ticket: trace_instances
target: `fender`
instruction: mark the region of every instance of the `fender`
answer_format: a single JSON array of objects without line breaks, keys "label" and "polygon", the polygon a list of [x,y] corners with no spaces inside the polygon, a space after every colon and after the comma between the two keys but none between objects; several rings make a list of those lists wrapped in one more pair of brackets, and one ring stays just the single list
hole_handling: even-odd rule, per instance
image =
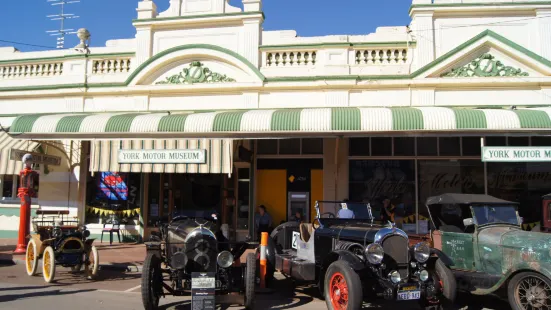
[{"label": "fender", "polygon": [[266,248],[266,258],[270,266],[274,267],[275,269],[276,263],[276,254],[281,254],[282,252],[281,250],[277,248],[275,243],[272,237],[268,237],[268,244]]},{"label": "fender", "polygon": [[93,243],[95,240],[95,238],[91,239],[86,239],[85,242],[84,242],[87,247],[91,247]]},{"label": "fender", "polygon": [[325,275],[326,271],[331,264],[332,263],[338,260],[343,260],[347,262],[351,267],[353,269],[358,272],[366,268],[364,262],[359,258],[350,252],[343,250],[337,250],[326,255],[323,261],[321,268],[316,275],[316,280],[319,288],[324,288],[324,283]]},{"label": "fender", "polygon": [[518,263],[509,269],[507,271],[503,276],[499,282],[492,287],[488,289],[477,289],[471,293],[475,295],[483,295],[490,294],[496,291],[506,283],[511,278],[516,274],[520,272],[533,272],[538,273],[544,276],[549,279],[551,279],[551,263],[541,262],[536,263],[532,262],[523,262]]},{"label": "fender", "polygon": [[441,251],[437,249],[433,248],[431,248],[431,256],[435,256],[439,258],[447,267],[449,267],[453,265],[453,261],[451,258]]}]

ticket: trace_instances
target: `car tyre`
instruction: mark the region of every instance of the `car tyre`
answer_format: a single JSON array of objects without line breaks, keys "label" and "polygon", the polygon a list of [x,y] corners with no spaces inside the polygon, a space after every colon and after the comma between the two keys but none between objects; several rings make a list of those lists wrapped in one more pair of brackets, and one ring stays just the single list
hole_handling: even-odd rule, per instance
[{"label": "car tyre", "polygon": [[88,264],[87,272],[87,276],[89,280],[95,279],[97,277],[99,269],[99,254],[97,248],[94,246],[92,246],[87,256],[88,256],[87,264]]},{"label": "car tyre", "polygon": [[362,284],[359,276],[351,267],[347,262],[338,259],[329,266],[325,275],[324,292],[327,308],[330,310],[338,310],[342,309],[353,310],[358,310],[362,308],[363,298]]},{"label": "car tyre", "polygon": [[35,276],[37,272],[38,266],[38,257],[39,255],[37,251],[37,247],[36,243],[34,239],[30,239],[27,246],[26,251],[26,270],[28,275],[31,276]]},{"label": "car tyre", "polygon": [[256,255],[253,253],[249,253],[246,258],[245,277],[245,292],[244,305],[246,309],[254,309],[255,299],[256,270]]},{"label": "car tyre", "polygon": [[43,254],[42,261],[43,276],[45,281],[45,282],[49,283],[53,282],[55,278],[56,266],[55,254],[53,249],[51,246],[47,246]]},{"label": "car tyre", "polygon": [[[509,303],[512,309],[513,310],[538,309],[548,307],[549,305],[546,301],[551,297],[549,294],[549,290],[551,290],[551,281],[546,277],[540,274],[533,272],[521,272],[513,277],[509,282],[508,287],[508,295]],[[536,296],[532,301],[525,298],[521,298],[520,293],[523,290],[533,290],[530,292],[525,292],[527,296],[529,294]],[[536,306],[540,301],[544,302],[542,306]]]},{"label": "car tyre", "polygon": [[161,272],[161,265],[159,257],[153,253],[147,253],[144,263],[142,271],[141,292],[143,305],[145,310],[154,310],[158,309],[161,294],[160,287],[162,285]]}]

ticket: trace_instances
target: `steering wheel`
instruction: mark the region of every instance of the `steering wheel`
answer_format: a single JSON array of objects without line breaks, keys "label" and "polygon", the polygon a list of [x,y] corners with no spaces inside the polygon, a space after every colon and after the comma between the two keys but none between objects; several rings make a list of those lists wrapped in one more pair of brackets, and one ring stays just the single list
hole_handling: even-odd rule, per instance
[{"label": "steering wheel", "polygon": [[322,214],[321,215],[322,219],[324,215],[328,215],[328,218],[336,218],[335,214],[331,212],[326,212]]}]

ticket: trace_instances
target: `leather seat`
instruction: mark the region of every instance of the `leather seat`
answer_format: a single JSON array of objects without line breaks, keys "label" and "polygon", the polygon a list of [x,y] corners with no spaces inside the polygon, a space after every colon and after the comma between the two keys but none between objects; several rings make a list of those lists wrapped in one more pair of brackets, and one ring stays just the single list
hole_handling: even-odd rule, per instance
[{"label": "leather seat", "polygon": [[313,229],[312,224],[308,223],[302,223],[300,224],[300,228],[301,240],[304,242],[308,242],[311,236]]}]

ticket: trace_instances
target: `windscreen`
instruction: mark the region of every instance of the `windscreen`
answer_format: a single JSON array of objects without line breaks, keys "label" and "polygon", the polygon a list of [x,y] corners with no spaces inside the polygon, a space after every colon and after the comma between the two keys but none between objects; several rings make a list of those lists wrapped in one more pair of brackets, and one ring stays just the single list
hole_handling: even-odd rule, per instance
[{"label": "windscreen", "polygon": [[350,219],[367,220],[371,220],[373,216],[371,208],[369,204],[365,203],[339,202],[318,202],[321,218],[327,218]]},{"label": "windscreen", "polygon": [[517,207],[510,205],[494,205],[488,206],[481,205],[477,206],[473,206],[473,209],[476,222],[479,225],[491,224],[500,223],[506,223],[515,225],[519,225],[519,219],[517,215]]}]

